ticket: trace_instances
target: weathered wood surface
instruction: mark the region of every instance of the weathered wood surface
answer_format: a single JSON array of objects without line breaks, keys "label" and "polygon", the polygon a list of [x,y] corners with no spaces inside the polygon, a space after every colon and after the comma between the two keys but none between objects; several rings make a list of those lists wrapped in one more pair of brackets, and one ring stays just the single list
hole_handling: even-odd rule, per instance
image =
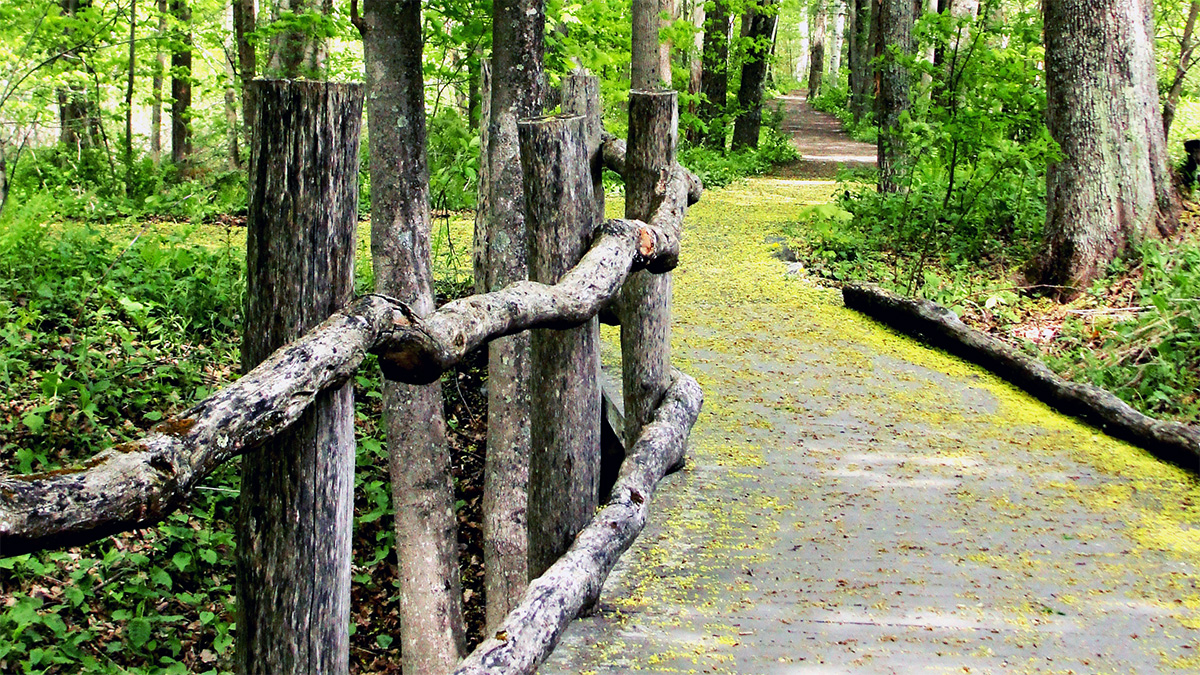
[{"label": "weathered wood surface", "polygon": [[1111,393],[1092,385],[1071,382],[1061,378],[1040,361],[1024,354],[999,340],[963,324],[953,312],[930,301],[908,299],[873,286],[853,284],[842,288],[846,306],[869,315],[904,333],[918,337],[983,366],[1012,382],[1059,411],[1085,419],[1109,434],[1137,444],[1163,458],[1189,468],[1200,469],[1200,429],[1186,424],[1157,420],[1137,411]]},{"label": "weathered wood surface", "polygon": [[[670,383],[670,339],[672,280],[669,274],[654,274],[646,270],[631,274],[622,288],[620,302],[622,369],[626,438],[637,438],[643,425],[648,423]],[[651,221],[657,210],[668,198],[669,177],[675,161],[675,148],[678,122],[676,93],[672,90],[656,91],[631,91],[629,102],[629,139],[625,162],[626,203],[625,212],[628,217]],[[681,228],[662,228],[671,237],[679,237]],[[668,243],[678,246],[677,240]]]},{"label": "weathered wood surface", "polygon": [[[699,177],[678,163],[671,167],[671,172],[665,192],[671,200],[683,202],[684,206],[690,207],[702,199],[703,185]],[[624,178],[627,149],[627,142],[604,131],[602,138],[601,155],[605,167]],[[651,223],[661,225],[671,211],[662,211],[662,215],[651,219]]]},{"label": "weathered wood surface", "polygon": [[511,612],[501,626],[457,667],[455,675],[512,675],[533,673],[557,645],[566,627],[582,608],[597,599],[607,576],[644,527],[651,497],[668,468],[682,461],[688,435],[700,411],[703,395],[696,380],[676,372],[675,379],[650,423],[646,425],[624,464],[612,498],[579,535],[567,553],[530,585],[520,604]]},{"label": "weathered wood surface", "polygon": [[564,114],[584,116],[587,159],[593,181],[592,186],[596,212],[596,223],[603,222],[605,215],[605,194],[603,184],[603,156],[602,147],[604,136],[599,77],[592,74],[586,69],[578,69],[562,79],[562,110]]},{"label": "weathered wood surface", "polygon": [[[530,577],[539,576],[568,549],[576,534],[588,523],[598,504],[600,450],[599,329],[594,316],[576,327],[562,330],[539,329],[531,332],[531,395],[530,418],[531,439],[528,508],[528,568]],[[522,121],[519,126],[531,280],[553,284],[580,259],[599,220],[594,197],[587,134],[587,119],[582,116],[556,116]]]},{"label": "weathered wood surface", "polygon": [[[424,319],[412,316],[405,320],[410,322],[387,335],[378,347],[385,376],[404,381],[418,382],[435,380],[446,369],[458,363],[471,351],[489,340],[538,327],[569,328],[587,321],[613,298],[631,270],[645,269],[663,258],[678,260],[678,239],[669,238],[657,228],[635,221],[615,219],[606,221],[598,230],[598,238],[577,266],[567,273],[553,286],[531,281],[517,282],[502,290],[449,302]],[[659,240],[675,241],[676,248],[668,250],[655,249]]]},{"label": "weathered wood surface", "polygon": [[[355,451],[353,387],[349,383],[322,391],[290,428],[242,459],[236,578],[238,621],[236,659],[241,673],[345,673],[348,669],[351,547]],[[250,203],[247,226],[247,304],[242,349],[243,368],[248,370],[315,326],[352,299],[358,203],[358,154],[363,101],[362,85],[256,79],[251,86],[258,105],[251,161]]]},{"label": "weathered wood surface", "polygon": [[657,237],[642,235],[646,225],[633,221],[609,220],[599,228],[596,241],[580,263],[553,286],[523,281],[500,291],[453,301],[422,320],[404,303],[378,295],[362,297],[295,342],[279,350],[248,374],[172,420],[165,421],[143,438],[103,451],[80,468],[45,474],[0,476],[0,556],[16,555],[30,551],[80,545],[120,532],[152,526],[184,503],[198,482],[227,460],[256,447],[293,423],[321,390],[343,383],[357,370],[366,353],[377,353],[389,376],[408,381],[431,381],[488,340],[532,328],[572,326],[586,322],[616,295],[630,270],[643,268],[659,256],[673,254],[652,249]]},{"label": "weathered wood surface", "polygon": [[[447,443],[441,382],[435,378],[422,386],[393,381],[383,382],[383,420],[386,426],[399,590],[400,645],[403,671],[410,673],[439,672],[452,668],[465,651],[465,643],[452,472]],[[386,0],[364,0],[361,25],[368,96],[371,191],[371,248],[376,290],[409,304],[414,315],[425,316],[434,310],[431,224],[423,66],[423,20],[421,3]]]},{"label": "weathered wood surface", "polygon": [[115,533],[153,526],[183,504],[200,481],[224,462],[265,442],[294,423],[322,390],[345,383],[358,368],[366,354],[398,320],[403,321],[403,308],[380,296],[366,296],[332,316],[302,338],[277,351],[242,378],[174,418],[161,423],[140,439],[102,451],[79,468],[37,474],[0,476],[0,555],[11,556],[37,550],[85,544]]}]

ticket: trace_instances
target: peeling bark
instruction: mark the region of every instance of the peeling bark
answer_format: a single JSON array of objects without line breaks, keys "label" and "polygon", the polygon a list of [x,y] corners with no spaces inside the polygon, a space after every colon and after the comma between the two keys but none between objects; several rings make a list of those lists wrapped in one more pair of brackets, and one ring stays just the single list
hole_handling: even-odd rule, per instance
[{"label": "peeling bark", "polygon": [[645,427],[622,467],[620,477],[613,490],[613,497],[578,536],[568,552],[531,584],[521,601],[499,628],[459,665],[453,675],[512,675],[533,673],[556,646],[569,622],[585,607],[597,599],[607,576],[644,527],[652,496],[666,471],[683,460],[687,437],[702,407],[703,395],[694,378],[678,373],[651,422]]},{"label": "peeling bark", "polygon": [[869,315],[902,332],[920,338],[985,367],[1015,384],[1060,412],[1081,417],[1111,435],[1134,443],[1167,460],[1193,470],[1200,470],[1200,429],[1192,425],[1157,420],[1135,410],[1110,392],[1091,385],[1070,382],[1061,378],[1040,361],[1024,354],[999,340],[965,325],[949,310],[929,301],[908,299],[873,286],[853,284],[842,288],[846,306]]}]

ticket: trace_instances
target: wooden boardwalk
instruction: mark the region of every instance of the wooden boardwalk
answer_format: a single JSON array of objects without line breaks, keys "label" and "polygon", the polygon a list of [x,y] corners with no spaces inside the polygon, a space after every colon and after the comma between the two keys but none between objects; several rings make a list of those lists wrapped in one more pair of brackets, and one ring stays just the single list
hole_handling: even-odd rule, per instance
[{"label": "wooden boardwalk", "polygon": [[838,294],[789,277],[764,242],[804,203],[826,199],[833,184],[767,179],[707,194],[689,217],[682,264],[676,275],[675,359],[699,379],[706,392],[705,410],[693,434],[689,468],[667,481],[655,499],[652,523],[609,580],[597,615],[572,623],[562,645],[540,673],[1147,673],[1200,671],[1200,491],[1195,478],[1046,408],[985,372],[900,337],[842,307]]}]

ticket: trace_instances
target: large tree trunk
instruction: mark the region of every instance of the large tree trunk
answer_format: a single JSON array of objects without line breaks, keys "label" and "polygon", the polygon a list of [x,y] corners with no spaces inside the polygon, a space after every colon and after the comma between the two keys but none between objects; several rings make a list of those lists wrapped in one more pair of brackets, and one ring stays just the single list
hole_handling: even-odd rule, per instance
[{"label": "large tree trunk", "polygon": [[738,97],[740,113],[736,119],[732,143],[732,149],[757,148],[761,128],[763,95],[768,56],[771,46],[766,43],[773,34],[778,15],[775,0],[759,0],[751,14],[748,36],[754,42],[747,50],[742,69]]},{"label": "large tree trunk", "polygon": [[1042,283],[1084,289],[1116,257],[1147,237],[1166,236],[1176,229],[1179,204],[1170,176],[1161,118],[1153,46],[1154,34],[1149,0],[1048,0],[1044,3],[1047,89],[1047,126],[1061,149],[1061,159],[1048,168],[1047,219],[1043,250],[1037,262],[1036,275]]},{"label": "large tree trunk", "polygon": [[237,92],[240,82],[234,60],[237,48],[234,16],[237,0],[230,4],[229,10],[224,12],[224,26],[226,33],[225,52],[223,60],[225,77],[224,96],[225,118],[227,129],[227,158],[231,169],[236,170],[241,166],[241,156],[239,140],[239,125],[237,103],[238,97]]},{"label": "large tree trunk", "polygon": [[818,0],[817,11],[813,19],[810,52],[810,63],[808,87],[808,100],[814,100],[820,93],[822,88],[826,56],[826,37],[828,18],[828,6],[826,0]]},{"label": "large tree trunk", "polygon": [[[693,36],[693,44],[688,56],[689,75],[688,90],[689,96],[688,113],[698,117],[703,104],[699,97],[702,92],[704,65],[703,56],[704,52],[706,11],[704,2],[697,0],[691,0],[691,12],[690,17],[695,32]],[[692,146],[701,144],[704,135],[701,127],[693,122],[687,130],[687,140]]]},{"label": "large tree trunk", "polygon": [[1193,63],[1194,43],[1194,33],[1198,16],[1200,12],[1200,0],[1194,0],[1191,4],[1183,35],[1180,42],[1180,56],[1179,61],[1175,66],[1175,73],[1163,109],[1163,116],[1164,136],[1169,138],[1170,130],[1176,113],[1176,109],[1181,98],[1185,79]]},{"label": "large tree trunk", "polygon": [[[359,24],[363,34],[368,107],[371,190],[372,254],[377,291],[407,303],[418,317],[434,311],[422,51],[421,6],[410,0],[366,0]],[[441,386],[437,381],[425,387],[385,382],[384,405],[390,458],[400,590],[401,646],[405,673],[449,672],[465,648],[452,479],[446,439]]]},{"label": "large tree trunk", "polygon": [[[98,136],[99,112],[96,101],[89,96],[87,88],[78,84],[71,84],[59,89],[57,93],[60,117],[60,142],[67,146],[80,150],[96,146],[99,140]],[[91,0],[60,0],[60,9],[62,16],[74,18],[80,10],[91,6]],[[72,30],[68,30],[66,35],[67,45],[66,54],[70,56],[73,64],[81,61],[80,53],[84,48],[72,42],[82,36],[74,34]]]},{"label": "large tree trunk", "polygon": [[709,147],[723,152],[725,148],[727,129],[725,122],[725,115],[728,93],[728,56],[730,17],[728,10],[727,0],[714,0],[712,11],[706,16],[702,59],[703,67],[701,90],[703,95],[699,116],[706,126],[705,141]]},{"label": "large tree trunk", "polygon": [[[171,61],[172,76],[171,81],[172,102],[171,111],[172,162],[186,170],[192,154],[191,109],[192,36],[186,27],[184,33],[179,39],[180,45],[172,52]],[[172,0],[171,10],[175,17],[186,26],[190,23],[191,13],[186,0]]]},{"label": "large tree trunk", "polygon": [[[298,78],[296,77],[319,78],[324,71],[328,51],[326,39],[301,30],[291,30],[278,32],[272,40],[267,70],[271,77]],[[308,14],[319,14],[332,15],[332,0],[277,0],[274,6],[276,21],[282,12],[289,11],[297,15]]]},{"label": "large tree trunk", "polygon": [[256,0],[231,0],[235,38],[237,49],[237,67],[242,97],[242,115],[244,126],[244,137],[248,145],[250,142],[254,117],[254,108],[250,83],[257,73],[257,58],[254,44],[249,38],[256,28]]},{"label": "large tree trunk", "polygon": [[810,7],[808,2],[801,4],[798,24],[799,42],[799,54],[795,67],[794,76],[798,83],[803,83],[809,74],[811,44],[810,39]]},{"label": "large tree trunk", "polygon": [[[351,546],[355,452],[353,386],[346,384],[323,392],[288,431],[242,459],[237,556],[237,660],[239,673],[270,675],[348,672]],[[260,80],[255,86],[261,105],[251,163],[251,197],[247,235],[247,302],[242,365],[247,372],[277,349],[299,337],[345,305],[353,296],[358,190],[358,143],[362,114],[361,85]]]},{"label": "large tree trunk", "polygon": [[[580,326],[564,330],[537,330],[531,336],[531,452],[528,499],[529,537],[529,576],[536,579],[566,551],[594,514],[599,502],[600,444],[599,331],[595,317]],[[593,191],[593,175],[589,154],[586,116],[539,118],[520,122],[520,143],[529,234],[530,280],[548,284],[555,283],[582,258],[599,222]]]},{"label": "large tree trunk", "polygon": [[899,189],[898,180],[906,165],[906,151],[898,129],[901,114],[910,107],[910,73],[899,60],[913,52],[912,30],[915,22],[913,0],[882,0],[879,17],[879,44],[877,51],[881,58],[881,64],[877,73],[878,88],[877,105],[877,120],[879,128],[877,148],[879,172],[879,191],[884,192],[894,192]]},{"label": "large tree trunk", "polygon": [[[527,279],[527,235],[516,121],[541,115],[545,91],[543,68],[545,18],[543,0],[498,0],[494,3],[493,52],[486,131],[487,195],[482,223],[485,228],[487,284],[490,291]],[[484,541],[487,626],[494,629],[521,598],[528,583],[527,502],[530,433],[529,422],[529,334],[519,334],[493,342],[488,349],[488,431],[484,485]]]}]

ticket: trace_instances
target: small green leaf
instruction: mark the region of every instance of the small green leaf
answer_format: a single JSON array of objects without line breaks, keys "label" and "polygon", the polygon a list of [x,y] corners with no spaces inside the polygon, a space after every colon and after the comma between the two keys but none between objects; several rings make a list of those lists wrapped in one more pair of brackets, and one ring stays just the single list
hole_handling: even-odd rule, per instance
[{"label": "small green leaf", "polygon": [[172,557],[172,561],[177,568],[181,571],[183,571],[192,563],[192,556],[185,552],[179,552]]},{"label": "small green leaf", "polygon": [[129,641],[134,647],[139,648],[146,644],[150,640],[151,630],[150,621],[144,617],[136,617],[127,624],[126,633]]},{"label": "small green leaf", "polygon": [[376,642],[380,648],[384,649],[388,649],[395,639],[391,636],[382,634],[376,637]]}]

